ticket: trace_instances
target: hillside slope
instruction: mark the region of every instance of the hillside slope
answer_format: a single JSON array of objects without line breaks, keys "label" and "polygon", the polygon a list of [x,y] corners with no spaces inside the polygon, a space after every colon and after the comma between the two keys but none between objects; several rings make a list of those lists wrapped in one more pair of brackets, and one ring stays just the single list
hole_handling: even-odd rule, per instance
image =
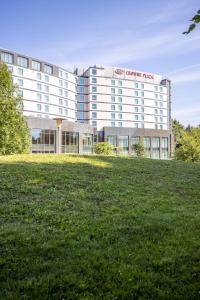
[{"label": "hillside slope", "polygon": [[0,157],[0,295],[0,299],[121,299],[200,299],[200,278],[200,165],[170,161],[158,161],[145,159],[87,156],[47,155],[18,156]]}]

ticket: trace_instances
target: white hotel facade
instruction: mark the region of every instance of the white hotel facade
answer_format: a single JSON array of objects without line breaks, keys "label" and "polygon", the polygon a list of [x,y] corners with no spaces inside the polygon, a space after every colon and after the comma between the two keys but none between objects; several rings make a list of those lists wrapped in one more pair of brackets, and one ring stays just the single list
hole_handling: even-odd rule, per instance
[{"label": "white hotel facade", "polygon": [[[23,113],[27,118],[28,124],[32,133],[32,152],[57,152],[56,131],[54,118],[64,118],[62,127],[61,140],[62,153],[79,153],[92,152],[93,142],[107,140],[119,149],[124,154],[133,153],[132,145],[142,139],[144,143],[146,151],[148,157],[168,159],[171,154],[171,92],[170,81],[155,74],[120,68],[97,66],[90,67],[86,70],[77,69],[73,72],[46,62],[8,50],[0,49],[0,60],[7,64],[13,78],[14,83],[18,86],[18,92],[23,100]],[[49,133],[49,141],[47,136]]]}]

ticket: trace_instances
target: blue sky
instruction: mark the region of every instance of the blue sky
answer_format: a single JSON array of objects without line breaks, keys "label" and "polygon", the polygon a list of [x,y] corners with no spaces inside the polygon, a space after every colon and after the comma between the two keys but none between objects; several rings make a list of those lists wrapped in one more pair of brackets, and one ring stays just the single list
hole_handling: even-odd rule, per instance
[{"label": "blue sky", "polygon": [[72,70],[77,66],[85,67],[92,64],[98,64],[112,66],[119,66],[161,74],[172,80],[172,114],[185,125],[190,124],[195,125],[200,124],[200,27],[189,35],[182,35],[183,31],[187,29],[190,19],[200,7],[200,2],[196,0],[170,0],[166,1],[150,0],[103,0],[99,1],[91,0],[9,0],[5,1],[0,0],[1,13],[0,24],[1,31],[0,38],[0,47],[13,50],[57,64]]}]

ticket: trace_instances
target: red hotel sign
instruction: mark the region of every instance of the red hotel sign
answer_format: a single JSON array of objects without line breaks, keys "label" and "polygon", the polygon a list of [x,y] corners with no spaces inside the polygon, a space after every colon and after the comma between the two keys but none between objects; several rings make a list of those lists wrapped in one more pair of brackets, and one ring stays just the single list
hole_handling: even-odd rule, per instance
[{"label": "red hotel sign", "polygon": [[115,69],[115,73],[119,75],[125,74],[129,76],[134,76],[146,78],[150,79],[154,79],[154,76],[150,74],[133,71],[126,70],[128,71],[126,71],[122,69]]}]

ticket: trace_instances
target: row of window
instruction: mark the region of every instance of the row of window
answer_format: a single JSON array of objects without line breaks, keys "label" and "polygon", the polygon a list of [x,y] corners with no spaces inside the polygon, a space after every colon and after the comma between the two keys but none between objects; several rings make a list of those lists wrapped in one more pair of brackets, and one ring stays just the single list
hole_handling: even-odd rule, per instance
[{"label": "row of window", "polygon": [[[49,105],[46,105],[46,104],[42,106],[42,104],[37,104],[37,111],[43,111],[48,113],[49,111]],[[68,114],[68,110],[66,109],[61,108],[63,107],[59,107],[58,110],[58,114],[67,116]]]},{"label": "row of window", "polygon": [[[13,64],[14,62],[14,55],[6,52],[2,52],[1,55],[1,61],[2,61],[9,64]],[[17,65],[25,68],[31,67],[29,65],[29,59],[25,57],[19,56],[17,56]],[[33,60],[32,59],[31,66],[32,70],[41,71],[41,66],[42,66],[40,62]],[[44,65],[44,72],[48,74],[52,74],[53,72],[53,67],[49,65],[45,64]]]}]

